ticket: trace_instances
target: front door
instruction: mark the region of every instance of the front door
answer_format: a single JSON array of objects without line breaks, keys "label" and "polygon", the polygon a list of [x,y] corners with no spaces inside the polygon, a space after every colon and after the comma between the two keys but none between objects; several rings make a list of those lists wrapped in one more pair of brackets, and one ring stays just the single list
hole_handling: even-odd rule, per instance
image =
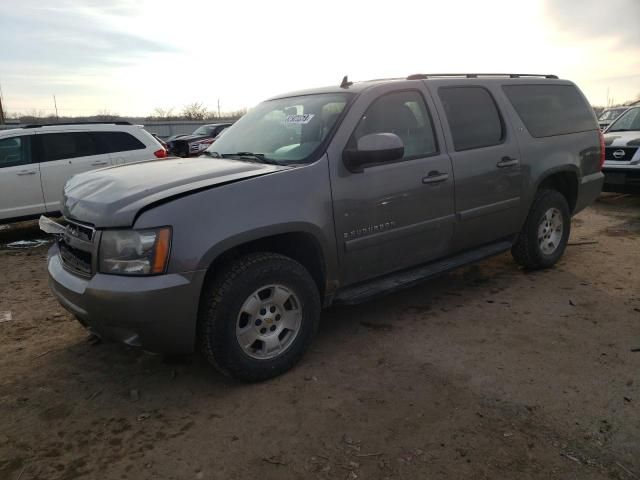
[{"label": "front door", "polygon": [[100,153],[97,148],[89,132],[62,132],[60,133],[43,133],[36,136],[39,146],[38,151],[43,189],[47,211],[52,212],[60,211],[64,185],[73,176],[80,173],[104,167],[110,165],[110,158],[108,153]]},{"label": "front door", "polygon": [[455,194],[457,221],[453,245],[454,251],[461,251],[500,239],[518,232],[521,213],[519,207],[522,188],[522,176],[519,149],[513,132],[490,91],[482,86],[464,86],[457,85],[436,87],[433,92],[439,103],[450,151],[456,183]]},{"label": "front door", "polygon": [[32,134],[13,137],[0,139],[0,220],[39,214],[45,212],[42,189],[40,179],[40,172],[38,163],[32,163],[31,144]]},{"label": "front door", "polygon": [[[398,91],[398,87],[386,85],[362,93],[343,122],[341,129],[345,144],[335,139],[329,151],[332,177],[335,222],[342,282],[343,286],[429,261],[447,254],[453,233],[454,213],[454,182],[450,159],[443,149],[438,129],[434,128],[431,99],[425,97],[425,91],[415,88],[414,82],[410,89]],[[401,160],[365,168],[363,172],[354,173],[347,170],[341,158],[341,150],[352,148],[360,137],[372,133],[395,133],[404,142],[404,156]]]}]

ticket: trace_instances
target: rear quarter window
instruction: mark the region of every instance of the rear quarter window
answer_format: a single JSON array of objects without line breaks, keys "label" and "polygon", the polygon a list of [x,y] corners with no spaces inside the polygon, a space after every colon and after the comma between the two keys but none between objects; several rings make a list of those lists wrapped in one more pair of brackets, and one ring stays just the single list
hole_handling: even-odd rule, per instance
[{"label": "rear quarter window", "polygon": [[91,132],[92,137],[97,146],[100,153],[112,153],[144,149],[146,148],[145,144],[129,133],[123,132]]},{"label": "rear quarter window", "polygon": [[594,113],[576,87],[572,85],[547,85],[538,84],[534,85],[503,85],[503,90],[530,134],[537,138],[568,134],[598,129],[598,125]]}]

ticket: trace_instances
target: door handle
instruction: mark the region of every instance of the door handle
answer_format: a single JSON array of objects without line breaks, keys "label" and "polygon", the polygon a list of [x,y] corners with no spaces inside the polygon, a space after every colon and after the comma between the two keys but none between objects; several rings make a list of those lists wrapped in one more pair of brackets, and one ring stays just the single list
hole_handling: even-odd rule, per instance
[{"label": "door handle", "polygon": [[428,175],[422,178],[422,184],[436,184],[441,183],[448,180],[450,174],[446,173],[442,173],[437,171],[431,171]]},{"label": "door handle", "polygon": [[17,172],[17,175],[21,176],[30,175],[35,175],[37,171],[31,170],[32,171],[24,170],[22,171]]},{"label": "door handle", "polygon": [[97,166],[103,165],[107,165],[109,163],[106,161],[96,161],[92,162],[92,165]]},{"label": "door handle", "polygon": [[504,168],[514,166],[519,164],[518,159],[507,156],[505,156],[495,165],[499,168]]}]

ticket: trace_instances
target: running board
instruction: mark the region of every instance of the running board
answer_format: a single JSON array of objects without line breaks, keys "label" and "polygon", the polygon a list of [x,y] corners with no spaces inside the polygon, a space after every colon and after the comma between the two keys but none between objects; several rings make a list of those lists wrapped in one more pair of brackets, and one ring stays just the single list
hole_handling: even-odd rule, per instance
[{"label": "running board", "polygon": [[415,285],[426,280],[450,271],[462,266],[473,263],[509,250],[513,244],[510,240],[494,243],[441,260],[414,268],[391,274],[349,287],[337,292],[333,300],[333,304],[344,304],[351,305],[364,302],[377,295],[389,293]]}]

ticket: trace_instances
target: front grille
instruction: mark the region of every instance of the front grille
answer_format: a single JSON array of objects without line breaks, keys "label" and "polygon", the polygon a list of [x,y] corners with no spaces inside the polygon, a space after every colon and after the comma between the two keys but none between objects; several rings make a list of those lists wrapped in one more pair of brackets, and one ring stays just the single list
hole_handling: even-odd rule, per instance
[{"label": "front grille", "polygon": [[68,222],[66,229],[67,233],[72,236],[88,242],[92,242],[95,231],[93,228],[83,225],[75,223]]},{"label": "front grille", "polygon": [[63,266],[71,272],[83,276],[91,276],[93,272],[92,267],[92,253],[94,249],[95,228],[67,220],[67,224],[64,235],[58,242],[61,257]]},{"label": "front grille", "polygon": [[67,269],[85,276],[90,276],[92,272],[92,256],[90,252],[87,252],[71,246],[66,243],[64,239],[60,239],[58,243],[63,264]]},{"label": "front grille", "polygon": [[632,159],[639,147],[605,147],[605,160],[628,162]]}]

